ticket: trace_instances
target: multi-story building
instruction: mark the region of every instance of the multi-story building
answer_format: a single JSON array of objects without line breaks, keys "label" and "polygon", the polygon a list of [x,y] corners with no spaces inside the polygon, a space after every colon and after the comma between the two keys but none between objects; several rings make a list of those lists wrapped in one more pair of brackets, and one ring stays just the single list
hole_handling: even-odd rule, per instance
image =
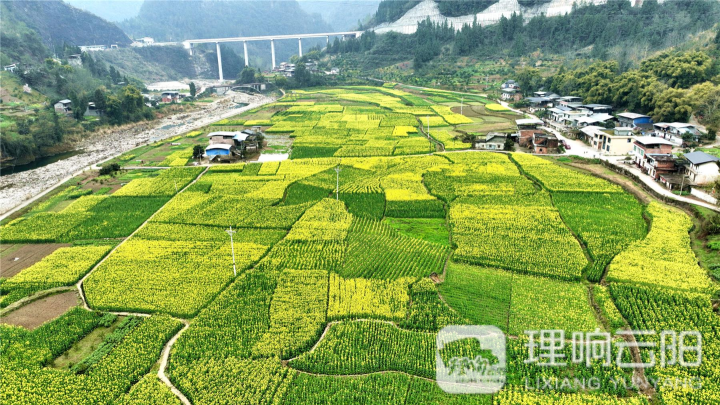
[{"label": "multi-story building", "polygon": [[632,154],[634,163],[645,173],[656,179],[662,174],[667,174],[676,172],[675,159],[672,154],[673,143],[659,137],[642,136],[644,137],[636,137],[633,146]]}]

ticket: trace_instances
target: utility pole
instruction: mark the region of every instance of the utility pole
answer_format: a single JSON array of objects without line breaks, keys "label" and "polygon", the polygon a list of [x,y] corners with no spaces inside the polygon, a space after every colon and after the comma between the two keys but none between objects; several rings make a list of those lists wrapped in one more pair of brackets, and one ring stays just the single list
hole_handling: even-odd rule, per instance
[{"label": "utility pole", "polygon": [[336,200],[339,200],[339,174],[341,170],[340,166],[336,166],[334,170],[336,171]]},{"label": "utility pole", "polygon": [[430,135],[430,131],[429,116],[426,117],[427,123],[427,134],[429,138]]},{"label": "utility pole", "polygon": [[231,225],[230,227],[226,232],[230,235],[231,243],[231,247],[233,263],[233,270],[235,278],[237,276],[235,259],[234,250],[233,234],[237,231],[233,231]]},{"label": "utility pole", "polygon": [[175,181],[174,180],[175,190],[175,194],[179,193],[178,192],[177,182]]},{"label": "utility pole", "polygon": [[463,112],[463,104],[464,96],[461,96],[461,109],[460,113],[462,116]]}]

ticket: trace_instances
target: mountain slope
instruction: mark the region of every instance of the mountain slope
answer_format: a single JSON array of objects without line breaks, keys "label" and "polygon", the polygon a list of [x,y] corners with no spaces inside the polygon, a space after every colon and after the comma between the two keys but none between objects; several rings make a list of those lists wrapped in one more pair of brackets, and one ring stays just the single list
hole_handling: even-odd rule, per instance
[{"label": "mountain slope", "polygon": [[65,0],[66,3],[80,9],[85,10],[98,16],[108,21],[117,22],[136,17],[143,3],[143,0],[105,0],[101,1],[93,0]]},{"label": "mountain slope", "polygon": [[120,28],[90,13],[75,8],[64,3],[60,0],[32,1],[13,1],[2,1],[6,11],[11,15],[12,19],[22,22],[37,33],[45,44],[49,46],[61,46],[65,43],[75,45],[90,45],[97,44],[108,45],[112,44],[129,45],[131,41]]},{"label": "mountain slope", "polygon": [[[377,33],[396,32],[408,34],[415,32],[418,23],[428,18],[435,23],[442,23],[446,21],[457,30],[461,29],[464,24],[472,24],[475,18],[480,25],[494,24],[500,20],[502,16],[508,18],[514,13],[521,14],[527,18],[541,15],[550,16],[562,15],[572,11],[575,0],[497,0],[447,1],[439,3],[435,0],[410,0],[405,2],[390,0],[385,0],[380,5],[378,10],[385,9],[390,9],[389,14],[377,15],[375,19],[378,24],[374,29]],[[582,4],[605,4],[608,0],[584,0]]]},{"label": "mountain slope", "polygon": [[313,17],[304,12],[296,1],[245,1],[219,0],[159,1],[149,0],[144,2],[137,17],[119,24],[134,37],[151,36],[157,41],[178,41],[195,38],[212,38],[217,37],[325,32],[330,28],[321,18]]},{"label": "mountain slope", "polygon": [[338,0],[334,1],[324,0],[298,0],[301,8],[309,14],[318,14],[322,16],[323,20],[332,27],[334,31],[346,31],[358,28],[358,21],[363,22],[368,17],[373,16],[378,8],[379,0]]}]

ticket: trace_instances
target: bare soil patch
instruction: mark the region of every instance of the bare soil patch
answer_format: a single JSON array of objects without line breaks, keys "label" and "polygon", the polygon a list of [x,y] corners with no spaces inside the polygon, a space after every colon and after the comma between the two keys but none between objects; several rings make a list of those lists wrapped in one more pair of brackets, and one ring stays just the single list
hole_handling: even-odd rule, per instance
[{"label": "bare soil patch", "polygon": [[61,247],[67,247],[71,244],[54,243],[52,244],[36,244],[14,245],[0,245],[0,276],[5,277],[11,277],[18,273],[22,270],[34,264]]},{"label": "bare soil patch", "polygon": [[8,324],[23,327],[32,330],[49,321],[63,314],[73,307],[79,304],[79,297],[76,291],[70,291],[57,294],[34,301],[0,318],[0,323]]}]

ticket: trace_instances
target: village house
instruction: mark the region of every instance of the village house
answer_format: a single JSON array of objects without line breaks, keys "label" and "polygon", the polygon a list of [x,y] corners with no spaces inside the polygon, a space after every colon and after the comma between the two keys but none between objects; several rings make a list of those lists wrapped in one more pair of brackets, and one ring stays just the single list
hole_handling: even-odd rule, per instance
[{"label": "village house", "polygon": [[702,134],[694,124],[673,122],[675,123],[657,123],[653,124],[653,135],[660,137],[668,140],[676,145],[680,146],[685,142],[684,139],[688,138],[693,141],[698,142]]},{"label": "village house", "polygon": [[516,123],[518,131],[515,137],[520,146],[528,148],[531,144],[533,133],[538,132],[544,132],[537,128],[543,125],[543,121],[538,119],[517,119]]},{"label": "village house", "polygon": [[79,46],[80,50],[83,52],[87,52],[104,51],[107,49],[107,45],[88,45],[84,46]]},{"label": "village house", "polygon": [[516,125],[518,129],[519,130],[536,129],[540,126],[543,125],[543,121],[538,119],[520,119],[516,120]]},{"label": "village house", "polygon": [[505,88],[501,89],[501,99],[507,101],[520,101],[522,98],[522,94],[521,96],[520,90],[512,88]]},{"label": "village house", "polygon": [[546,108],[551,107],[553,106],[553,102],[550,98],[546,97],[527,97],[526,99],[530,107],[535,108]]},{"label": "village house", "polygon": [[487,150],[504,150],[506,140],[508,139],[508,136],[505,134],[490,132],[484,137],[477,139],[474,144],[474,149]]},{"label": "village house", "polygon": [[161,101],[164,103],[178,102],[180,97],[180,95],[178,91],[163,91],[161,95]]},{"label": "village house", "polygon": [[59,113],[61,113],[68,114],[72,112],[71,101],[72,100],[66,99],[62,100],[61,100],[54,104],[54,110]]},{"label": "village house", "polygon": [[70,55],[68,58],[68,64],[71,66],[81,67],[83,63],[82,64],[82,59],[80,54],[73,54],[75,55]]},{"label": "village house", "polygon": [[97,109],[94,102],[89,102],[85,112],[83,116],[99,117],[101,114],[101,110]]},{"label": "village house", "polygon": [[501,85],[501,89],[513,89],[520,90],[520,86],[518,85],[516,81],[512,80],[507,80]]},{"label": "village house", "polygon": [[675,173],[676,169],[675,160],[672,154],[673,143],[657,137],[643,136],[635,138],[632,152],[634,164],[638,167],[645,173],[656,179],[663,174]]},{"label": "village house", "polygon": [[555,135],[542,132],[534,132],[532,136],[532,144],[531,144],[533,153],[540,154],[559,153],[559,140]]},{"label": "village house", "polygon": [[260,127],[254,127],[251,129],[246,129],[241,132],[220,131],[212,132],[207,135],[209,139],[209,145],[205,148],[205,153],[210,160],[233,160],[239,157],[243,157],[247,151],[258,151],[258,135],[261,135]]},{"label": "village house", "polygon": [[624,127],[617,127],[613,129],[607,129],[593,125],[584,127],[580,130],[586,137],[591,146],[596,149],[607,155],[628,155],[633,149],[633,142],[634,134],[632,128]]},{"label": "village house", "polygon": [[618,113],[617,116],[620,126],[635,128],[643,124],[653,124],[652,118],[646,115],[629,112]]},{"label": "village house", "polygon": [[140,47],[149,46],[154,44],[154,39],[150,37],[144,37],[134,40],[131,44],[131,46],[136,47]]},{"label": "village house", "polygon": [[580,117],[575,120],[575,127],[582,128],[591,125],[600,126],[604,126],[615,120],[615,117],[609,114],[605,113],[592,113],[594,114],[584,117]]},{"label": "village house", "polygon": [[685,168],[685,173],[692,182],[702,185],[703,184],[713,183],[720,178],[720,159],[717,157],[700,151],[696,151],[682,155],[688,164]]},{"label": "village house", "polygon": [[589,110],[581,109],[574,109],[571,107],[561,105],[556,107],[548,109],[551,119],[556,122],[563,125],[571,127],[576,127],[578,124],[578,120],[582,118],[588,117],[593,114]]},{"label": "village house", "polygon": [[10,64],[12,65],[7,65],[3,66],[3,70],[6,71],[8,71],[14,73],[17,68],[17,64]]},{"label": "village house", "polygon": [[572,109],[576,109],[581,107],[582,105],[582,99],[581,97],[573,96],[566,96],[564,97],[560,97],[556,100],[557,104],[557,105],[571,108]]},{"label": "village house", "polygon": [[594,114],[611,114],[612,112],[612,107],[608,105],[600,104],[586,104],[581,106],[581,107],[590,111]]}]

